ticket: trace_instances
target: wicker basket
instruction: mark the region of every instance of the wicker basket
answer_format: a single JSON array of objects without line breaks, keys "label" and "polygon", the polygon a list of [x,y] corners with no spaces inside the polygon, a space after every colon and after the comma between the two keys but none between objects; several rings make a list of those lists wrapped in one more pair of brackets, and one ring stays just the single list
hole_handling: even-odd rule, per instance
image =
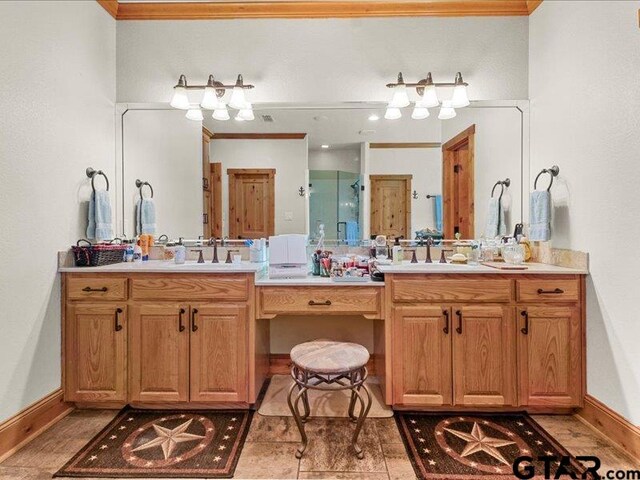
[{"label": "wicker basket", "polygon": [[[75,246],[71,247],[74,255],[75,265],[79,267],[90,266],[103,266],[123,262],[126,245],[110,243],[93,245],[87,239],[80,239]],[[81,245],[82,241],[85,244]]]}]

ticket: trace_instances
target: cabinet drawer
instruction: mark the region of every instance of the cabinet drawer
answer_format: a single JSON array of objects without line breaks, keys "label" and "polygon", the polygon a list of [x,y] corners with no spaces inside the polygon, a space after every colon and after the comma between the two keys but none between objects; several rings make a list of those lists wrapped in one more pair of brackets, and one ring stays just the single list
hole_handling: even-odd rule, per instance
[{"label": "cabinet drawer", "polygon": [[382,316],[381,307],[383,289],[374,287],[333,287],[263,287],[259,289],[259,311],[261,316],[271,317],[277,314],[324,314],[369,315],[376,317]]},{"label": "cabinet drawer", "polygon": [[71,277],[66,279],[67,291],[67,300],[126,300],[127,296],[127,279],[114,277],[98,277]]},{"label": "cabinet drawer", "polygon": [[131,281],[131,297],[136,300],[210,300],[243,301],[248,299],[250,285],[248,277],[244,275],[219,277],[208,275],[190,275],[182,277],[163,274],[156,276],[134,277]]},{"label": "cabinet drawer", "polygon": [[480,302],[509,302],[512,296],[511,291],[511,279],[496,279],[472,277],[458,278],[449,278],[426,276],[408,278],[402,277],[391,278],[392,298],[394,302]]},{"label": "cabinet drawer", "polygon": [[579,301],[579,297],[580,283],[578,279],[569,278],[561,279],[549,279],[548,277],[539,279],[523,279],[517,281],[517,300],[523,302],[572,302]]}]

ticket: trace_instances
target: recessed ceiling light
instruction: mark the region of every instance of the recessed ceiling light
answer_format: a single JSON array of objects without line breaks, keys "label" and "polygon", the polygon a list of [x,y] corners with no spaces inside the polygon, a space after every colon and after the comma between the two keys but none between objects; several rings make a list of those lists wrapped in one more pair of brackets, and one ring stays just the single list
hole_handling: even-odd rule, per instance
[{"label": "recessed ceiling light", "polygon": [[322,144],[321,147],[323,149],[328,149],[329,147],[330,146],[326,144]]},{"label": "recessed ceiling light", "polygon": [[369,121],[375,121],[379,120],[380,117],[376,114],[371,114],[368,118]]}]

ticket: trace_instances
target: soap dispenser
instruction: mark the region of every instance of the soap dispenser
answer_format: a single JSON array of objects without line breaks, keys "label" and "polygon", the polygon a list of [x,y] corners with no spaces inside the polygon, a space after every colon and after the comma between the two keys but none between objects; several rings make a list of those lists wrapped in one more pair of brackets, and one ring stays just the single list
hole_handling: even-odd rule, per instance
[{"label": "soap dispenser", "polygon": [[404,252],[402,247],[400,244],[400,238],[402,237],[396,237],[392,251],[392,263],[395,265],[401,265],[404,257]]}]

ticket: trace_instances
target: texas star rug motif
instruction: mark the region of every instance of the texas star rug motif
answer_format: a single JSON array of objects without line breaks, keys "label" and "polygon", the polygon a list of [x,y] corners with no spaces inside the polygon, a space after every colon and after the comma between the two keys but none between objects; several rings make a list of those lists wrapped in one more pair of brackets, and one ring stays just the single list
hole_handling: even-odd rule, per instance
[{"label": "texas star rug motif", "polygon": [[252,411],[168,411],[124,409],[54,476],[59,477],[100,477],[119,478],[144,477],[217,478],[228,478],[232,477],[251,422]]},{"label": "texas star rug motif", "polygon": [[[535,460],[542,456],[554,456],[558,460],[549,461],[552,479],[564,456],[568,457],[563,468],[581,478],[584,467],[559,444],[527,414],[480,414],[396,413],[396,421],[417,477],[423,480],[439,479],[456,480],[482,479],[482,480],[515,478],[513,467],[515,459],[522,456],[533,457],[533,462],[524,462],[523,466],[533,465],[537,478],[544,478],[544,461]],[[560,478],[572,478],[568,475]]]}]

